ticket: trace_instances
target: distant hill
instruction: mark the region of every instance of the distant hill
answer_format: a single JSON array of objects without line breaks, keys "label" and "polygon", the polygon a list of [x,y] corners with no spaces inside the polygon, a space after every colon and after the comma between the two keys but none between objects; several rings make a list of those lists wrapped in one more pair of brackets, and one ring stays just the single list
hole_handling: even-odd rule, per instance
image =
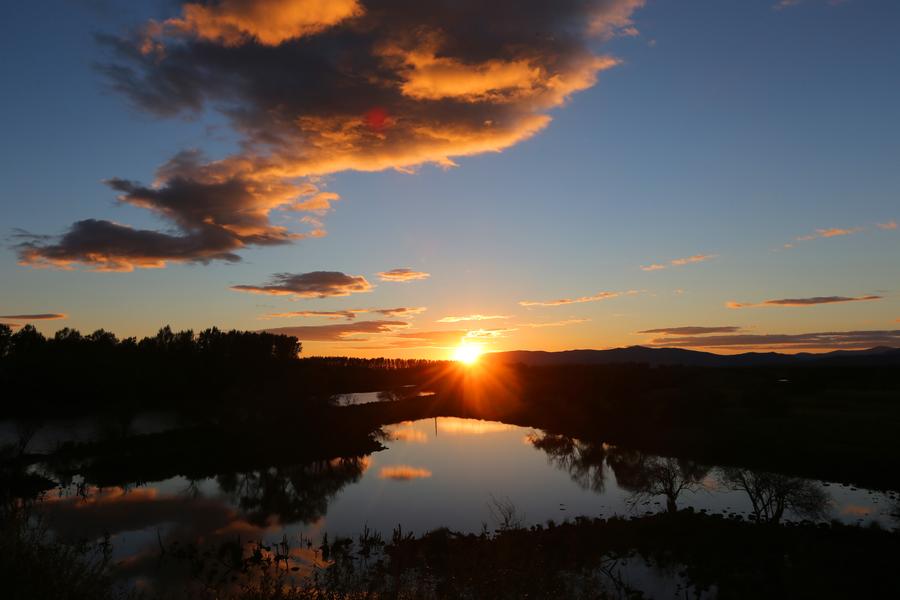
[{"label": "distant hill", "polygon": [[859,366],[868,365],[900,365],[900,348],[880,347],[863,350],[842,350],[824,353],[783,354],[775,352],[760,353],[756,352],[728,355],[676,348],[652,348],[641,346],[631,346],[622,348],[603,350],[574,350],[554,352],[540,351],[514,351],[490,353],[483,355],[482,360],[507,364],[545,365],[586,364],[596,365],[637,363],[655,366],[770,366],[811,364]]}]

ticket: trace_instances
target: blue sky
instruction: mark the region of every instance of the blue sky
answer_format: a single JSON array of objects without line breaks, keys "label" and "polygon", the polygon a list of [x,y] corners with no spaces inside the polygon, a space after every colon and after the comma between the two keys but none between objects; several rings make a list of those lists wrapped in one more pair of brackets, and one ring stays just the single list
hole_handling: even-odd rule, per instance
[{"label": "blue sky", "polygon": [[[11,237],[0,254],[1,314],[65,313],[68,318],[39,324],[48,333],[64,325],[89,330],[103,326],[122,335],[147,335],[163,324],[198,329],[208,326],[248,328],[334,325],[328,319],[259,319],[268,312],[426,306],[403,331],[436,331],[459,327],[435,322],[444,315],[506,315],[506,319],[462,323],[466,327],[503,329],[485,343],[488,349],[604,347],[649,342],[642,330],[682,326],[735,326],[755,335],[897,329],[900,230],[877,227],[900,219],[900,39],[895,32],[900,6],[891,1],[851,0],[837,4],[810,0],[779,9],[771,2],[650,0],[630,16],[639,34],[589,40],[594,52],[617,57],[622,64],[599,73],[598,82],[548,111],[554,120],[543,131],[502,151],[455,158],[453,169],[423,163],[413,173],[337,171],[316,180],[319,187],[342,197],[322,219],[328,236],[240,250],[240,263],[180,264],[121,273],[97,273],[82,265],[70,271],[19,266]],[[171,227],[143,208],[118,204],[103,180],[114,176],[152,184],[156,169],[181,150],[198,147],[217,160],[237,151],[239,136],[214,109],[194,118],[158,118],[134,107],[91,67],[108,53],[92,39],[95,32],[119,34],[148,20],[177,15],[177,7],[68,1],[18,5],[2,23],[1,163],[4,183],[0,205],[5,236],[15,228],[59,236],[77,219],[98,218],[159,231]],[[332,271],[365,276],[375,287],[369,292],[322,299],[237,293],[228,286],[264,283],[272,274]],[[449,351],[446,344],[397,348],[379,335],[363,341],[308,342],[309,352],[441,357]],[[881,299],[738,309],[726,308],[726,301],[876,296]],[[525,308],[519,301],[591,296],[603,290],[623,295],[603,301]],[[429,279],[399,283],[381,282],[376,274],[399,266],[430,273]],[[802,241],[796,238],[833,228],[857,232]],[[669,260],[711,254],[710,260],[674,267]],[[549,328],[528,325],[583,319],[587,321]],[[661,271],[640,270],[648,264],[667,264]],[[745,347],[726,345],[716,351],[735,351]]]}]

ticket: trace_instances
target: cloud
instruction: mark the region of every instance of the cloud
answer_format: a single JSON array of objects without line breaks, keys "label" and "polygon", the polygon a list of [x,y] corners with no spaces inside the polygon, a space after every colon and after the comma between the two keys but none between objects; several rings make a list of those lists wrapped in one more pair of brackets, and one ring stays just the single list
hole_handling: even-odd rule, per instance
[{"label": "cloud", "polygon": [[420,314],[428,309],[425,307],[396,307],[398,308],[378,309],[369,309],[369,312],[378,313],[388,317],[408,317]]},{"label": "cloud", "polygon": [[[313,219],[300,220],[313,226],[309,232],[298,233],[271,222],[270,213],[277,209],[322,211],[322,193],[313,185],[297,186],[283,182],[257,181],[248,173],[223,171],[215,165],[202,165],[203,155],[189,150],[179,154],[158,170],[156,185],[149,187],[123,179],[111,179],[104,183],[119,193],[117,202],[149,210],[176,228],[175,234],[136,228],[106,220],[89,219],[76,222],[60,237],[48,240],[45,236],[22,236],[25,240],[17,245],[20,263],[29,266],[69,269],[78,263],[97,271],[131,271],[137,268],[162,268],[169,262],[208,263],[212,261],[238,262],[241,258],[234,252],[248,246],[265,246],[285,244],[299,239],[326,235],[320,223]],[[310,196],[308,206],[298,200]]]},{"label": "cloud", "polygon": [[[795,6],[797,6],[806,1],[807,0],[779,0],[774,6],[774,10],[781,10]],[[850,0],[824,0],[830,6],[836,6],[844,3]]]},{"label": "cloud", "polygon": [[701,326],[685,326],[681,327],[675,327],[651,329],[636,332],[642,334],[684,335],[696,335],[716,333],[732,333],[740,331],[742,327],[732,326],[706,327]]},{"label": "cloud", "polygon": [[819,238],[826,238],[839,237],[851,235],[864,231],[863,227],[854,227],[852,228],[838,228],[816,229],[815,233],[802,236],[796,238],[797,241],[808,241]]},{"label": "cloud", "polygon": [[575,318],[549,322],[536,322],[519,324],[519,327],[534,328],[559,327],[588,322],[592,319],[586,318]]},{"label": "cloud", "polygon": [[666,265],[657,263],[646,265],[640,265],[640,269],[644,271],[653,271],[667,269]]},{"label": "cloud", "polygon": [[157,34],[186,35],[213,42],[229,45],[237,45],[251,41],[266,45],[276,45],[289,40],[320,32],[349,18],[360,16],[364,11],[356,0],[221,0],[216,4],[187,3],[182,6],[182,17],[168,19],[158,26]]},{"label": "cloud", "polygon": [[703,262],[714,259],[718,256],[714,254],[698,254],[689,257],[674,259],[670,262],[671,265],[676,266],[681,266],[696,263]]},{"label": "cloud", "polygon": [[822,349],[865,349],[880,346],[900,347],[900,330],[875,330],[790,334],[764,334],[754,335],[750,334],[672,337],[668,336],[653,340],[649,345],[659,347],[710,348],[759,348]]},{"label": "cloud", "polygon": [[495,328],[493,329],[483,329],[469,330],[464,337],[468,339],[490,339],[502,337],[505,337],[509,334],[518,330],[515,328]]},{"label": "cloud", "polygon": [[345,319],[349,321],[355,320],[357,314],[368,312],[366,309],[349,309],[347,310],[325,311],[317,311],[313,310],[303,311],[293,311],[278,313],[272,313],[264,315],[263,318],[269,319],[272,318],[293,318],[297,317],[314,318],[318,318],[322,317],[335,320],[341,319]]},{"label": "cloud", "polygon": [[287,312],[266,314],[261,317],[266,319],[277,318],[292,318],[297,317],[318,318],[322,317],[335,320],[340,319],[345,319],[349,321],[354,321],[358,314],[375,313],[388,317],[408,317],[419,314],[425,311],[426,307],[398,307],[394,308],[376,309],[372,308],[325,311],[308,310],[304,311],[291,311]]},{"label": "cloud", "polygon": [[868,295],[866,296],[851,297],[839,296],[824,296],[805,298],[790,298],[767,300],[760,303],[743,303],[732,301],[726,303],[727,308],[739,309],[744,308],[767,307],[779,306],[794,307],[802,307],[826,304],[880,300],[884,297],[876,295]]},{"label": "cloud", "polygon": [[406,481],[423,478],[428,478],[432,476],[432,472],[428,469],[409,466],[407,465],[396,465],[394,466],[388,466],[380,468],[379,478],[384,479],[389,479],[399,481]]},{"label": "cloud", "polygon": [[895,230],[899,227],[895,220],[891,220],[883,223],[877,223],[876,225],[879,229],[886,230]]},{"label": "cloud", "polygon": [[323,271],[315,271],[301,274],[279,273],[272,275],[269,283],[261,286],[247,285],[241,285],[231,286],[232,290],[261,294],[292,296],[302,298],[321,298],[343,296],[347,296],[353,293],[370,292],[373,287],[362,275],[348,275],[341,272]]},{"label": "cloud", "polygon": [[238,261],[242,249],[325,235],[324,229],[308,218],[300,231],[272,222],[273,213],[309,212],[321,217],[338,197],[315,187],[322,177],[343,171],[411,170],[426,163],[452,167],[454,158],[502,151],[534,136],[550,124],[550,112],[564,105],[573,94],[594,86],[600,73],[620,61],[596,52],[596,44],[617,35],[635,35],[633,16],[644,0],[499,0],[487,3],[473,0],[437,4],[396,0],[207,0],[183,3],[161,19],[149,21],[122,36],[103,34],[96,37],[109,55],[97,68],[113,90],[125,96],[141,111],[163,118],[200,116],[210,112],[220,112],[238,138],[234,154],[210,161],[197,151],[180,153],[158,170],[152,186],[114,178],[108,182],[122,202],[150,210],[176,231],[133,228],[110,220],[84,219],[55,240],[33,238],[19,245],[20,262],[26,265],[118,271],[167,266],[170,262]]},{"label": "cloud", "polygon": [[471,315],[453,316],[446,316],[436,321],[440,323],[452,323],[468,321],[498,320],[509,319],[510,315],[494,315],[472,314]]},{"label": "cloud", "polygon": [[409,326],[408,322],[389,320],[375,320],[371,321],[364,321],[342,324],[311,326],[304,326],[269,328],[262,330],[271,333],[297,337],[301,342],[308,341],[326,341],[330,342],[345,341],[364,341],[368,338],[356,337],[365,334],[380,334],[391,333],[397,330]]},{"label": "cloud", "polygon": [[[674,259],[668,262],[670,266],[682,266],[690,264],[708,261],[717,257],[719,255],[713,254],[697,254],[692,256]],[[647,265],[641,265],[640,269],[647,272],[663,270],[669,267],[665,264],[659,263],[654,263]]]},{"label": "cloud", "polygon": [[[566,305],[580,303],[585,303],[605,300],[615,298],[623,295],[621,292],[600,292],[591,296],[587,296],[575,298],[568,298],[546,301],[531,301],[525,300],[519,302],[519,305],[527,307],[549,307]],[[638,293],[635,289],[624,293],[626,295],[633,295]]]},{"label": "cloud", "polygon": [[40,320],[55,320],[66,319],[67,315],[63,313],[38,313],[34,314],[22,314],[0,315],[0,319],[31,321]]},{"label": "cloud", "polygon": [[402,282],[426,279],[430,277],[430,274],[426,272],[416,271],[409,268],[397,268],[387,271],[378,273],[379,278],[383,281],[396,282]]}]

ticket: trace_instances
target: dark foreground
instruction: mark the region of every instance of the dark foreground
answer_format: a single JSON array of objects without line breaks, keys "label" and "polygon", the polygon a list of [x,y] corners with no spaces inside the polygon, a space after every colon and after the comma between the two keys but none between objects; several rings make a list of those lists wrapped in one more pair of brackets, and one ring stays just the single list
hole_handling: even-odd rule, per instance
[{"label": "dark foreground", "polygon": [[[713,367],[627,365],[487,365],[469,368],[449,363],[295,358],[299,345],[293,338],[241,332],[161,333],[153,339],[120,341],[102,332],[83,337],[70,331],[49,341],[30,329],[0,338],[1,419],[13,419],[20,436],[0,452],[0,578],[3,598],[102,598],[119,596],[223,598],[485,598],[636,597],[621,574],[644,563],[672,570],[682,583],[679,597],[894,597],[900,590],[892,567],[899,555],[899,533],[830,523],[788,523],[781,518],[785,503],[814,505],[814,492],[790,487],[798,476],[889,490],[900,489],[900,380],[892,365]],[[132,487],[178,475],[195,481],[227,472],[287,473],[306,498],[317,498],[317,515],[328,508],[322,499],[359,475],[358,460],[381,447],[384,425],[429,417],[466,417],[495,420],[544,430],[535,444],[551,456],[577,452],[579,461],[611,461],[605,444],[619,446],[619,465],[640,465],[631,478],[635,494],[661,495],[666,513],[624,520],[585,520],[523,528],[511,510],[483,535],[459,535],[443,529],[417,538],[398,530],[391,540],[363,530],[355,540],[284,540],[283,545],[266,547],[247,539],[224,543],[158,543],[159,580],[179,583],[138,589],[117,586],[118,573],[128,565],[114,564],[103,540],[65,540],[48,532],[35,516],[46,492],[77,480],[82,487]],[[746,487],[775,482],[782,490],[755,522],[678,510],[672,487],[687,485],[703,463],[760,473]],[[105,424],[104,437],[34,453],[28,441],[46,421],[63,417],[89,417]],[[135,434],[129,425],[146,410],[176,413],[180,426],[151,434]],[[389,401],[349,407],[335,405],[336,393],[378,391]],[[668,471],[640,458],[648,452],[677,458]],[[317,461],[331,466],[313,478],[301,466]]]}]

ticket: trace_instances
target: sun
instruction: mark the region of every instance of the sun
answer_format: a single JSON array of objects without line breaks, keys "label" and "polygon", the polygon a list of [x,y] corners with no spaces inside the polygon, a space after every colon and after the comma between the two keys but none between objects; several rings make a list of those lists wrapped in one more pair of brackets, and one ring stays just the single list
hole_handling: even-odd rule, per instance
[{"label": "sun", "polygon": [[455,350],[453,356],[453,360],[469,365],[476,363],[482,353],[481,347],[473,344],[461,343]]}]

